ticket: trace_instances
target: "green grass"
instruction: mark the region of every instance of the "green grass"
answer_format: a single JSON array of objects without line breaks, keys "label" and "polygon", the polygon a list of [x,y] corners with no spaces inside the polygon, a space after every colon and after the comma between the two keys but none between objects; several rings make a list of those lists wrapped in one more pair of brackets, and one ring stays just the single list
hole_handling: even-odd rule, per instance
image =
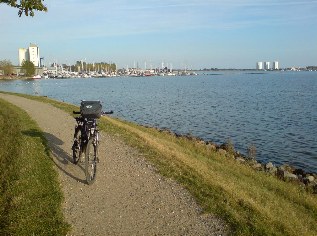
[{"label": "green grass", "polygon": [[[316,235],[317,229],[317,197],[307,192],[298,185],[281,181],[274,177],[261,172],[257,172],[246,165],[240,164],[234,160],[223,156],[197,141],[176,137],[166,132],[160,132],[155,129],[142,127],[132,123],[106,117],[101,119],[100,126],[105,131],[123,140],[130,145],[139,149],[158,169],[162,175],[173,178],[189,190],[203,208],[206,213],[211,212],[221,217],[229,223],[232,235]],[[70,113],[76,106],[64,104],[47,98],[22,95],[29,98],[47,102]]]},{"label": "green grass", "polygon": [[15,106],[0,99],[0,128],[1,132],[0,139],[0,235],[66,235],[70,227],[64,220],[61,208],[63,197],[58,181],[58,177],[53,168],[53,163],[50,157],[49,150],[45,139],[37,125],[31,120],[25,112]]},{"label": "green grass", "polygon": [[233,235],[315,235],[317,231],[317,197],[308,193],[295,184],[283,182],[267,174],[255,171],[248,166],[242,164],[238,164],[235,160],[226,158],[213,151],[209,150],[207,146],[195,141],[184,138],[178,138],[172,135],[152,129],[138,126],[134,124],[107,118],[106,130],[125,139],[131,145],[138,147],[159,169],[162,174],[175,179],[186,187],[198,201],[205,211],[215,213],[227,221],[231,227]]}]

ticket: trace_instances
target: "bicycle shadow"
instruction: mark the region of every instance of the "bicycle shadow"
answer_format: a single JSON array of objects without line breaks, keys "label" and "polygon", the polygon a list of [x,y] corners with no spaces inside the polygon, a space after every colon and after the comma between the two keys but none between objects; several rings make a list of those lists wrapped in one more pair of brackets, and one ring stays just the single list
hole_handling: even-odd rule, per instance
[{"label": "bicycle shadow", "polygon": [[[64,143],[63,141],[54,135],[46,132],[40,132],[37,130],[33,129],[25,131],[22,131],[22,134],[25,135],[32,137],[36,137],[40,138],[42,143],[45,148],[45,152],[49,157],[50,155],[51,159],[57,168],[65,174],[70,177],[81,183],[86,183],[86,180],[78,178],[78,177],[74,175],[70,172],[66,170],[66,166],[69,164],[73,164],[73,158],[68,153],[64,151],[61,147]],[[80,165],[76,165],[80,167],[83,172],[84,168]]]}]

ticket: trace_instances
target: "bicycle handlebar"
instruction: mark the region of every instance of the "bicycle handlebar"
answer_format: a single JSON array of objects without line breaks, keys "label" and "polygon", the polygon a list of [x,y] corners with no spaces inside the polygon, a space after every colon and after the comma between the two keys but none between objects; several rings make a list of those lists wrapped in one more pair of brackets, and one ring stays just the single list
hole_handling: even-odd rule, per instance
[{"label": "bicycle handlebar", "polygon": [[[113,114],[114,112],[112,110],[107,112],[103,111],[102,114],[102,115]],[[79,111],[73,111],[73,114],[81,114],[81,112]]]},{"label": "bicycle handlebar", "polygon": [[114,112],[112,110],[107,112],[103,111],[102,114],[102,115],[113,114]]}]

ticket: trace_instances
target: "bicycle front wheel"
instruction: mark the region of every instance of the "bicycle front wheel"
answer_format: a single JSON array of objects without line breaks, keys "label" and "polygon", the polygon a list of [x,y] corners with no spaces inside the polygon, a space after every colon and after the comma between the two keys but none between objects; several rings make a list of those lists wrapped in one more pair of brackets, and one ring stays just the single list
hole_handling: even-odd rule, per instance
[{"label": "bicycle front wheel", "polygon": [[90,138],[87,144],[85,154],[85,168],[86,180],[88,184],[92,184],[95,181],[97,168],[97,145],[94,141],[94,138]]}]

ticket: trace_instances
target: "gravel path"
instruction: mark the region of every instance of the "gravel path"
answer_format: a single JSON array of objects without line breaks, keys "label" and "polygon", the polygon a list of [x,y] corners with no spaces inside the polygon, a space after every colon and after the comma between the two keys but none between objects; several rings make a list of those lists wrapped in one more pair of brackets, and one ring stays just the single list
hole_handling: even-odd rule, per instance
[{"label": "gravel path", "polygon": [[94,184],[89,186],[85,182],[83,166],[72,164],[71,150],[73,130],[75,123],[74,119],[64,112],[50,105],[16,96],[8,95],[0,93],[0,97],[24,109],[38,124],[45,134],[53,154],[54,160],[59,176],[62,189],[64,193],[65,200],[63,207],[65,218],[72,226],[72,231],[67,235],[203,235],[225,235],[225,225],[222,221],[211,215],[201,214],[201,210],[187,191],[173,181],[160,176],[155,170],[142,156],[138,151],[126,145],[115,137],[102,133],[101,140],[97,178]]}]

